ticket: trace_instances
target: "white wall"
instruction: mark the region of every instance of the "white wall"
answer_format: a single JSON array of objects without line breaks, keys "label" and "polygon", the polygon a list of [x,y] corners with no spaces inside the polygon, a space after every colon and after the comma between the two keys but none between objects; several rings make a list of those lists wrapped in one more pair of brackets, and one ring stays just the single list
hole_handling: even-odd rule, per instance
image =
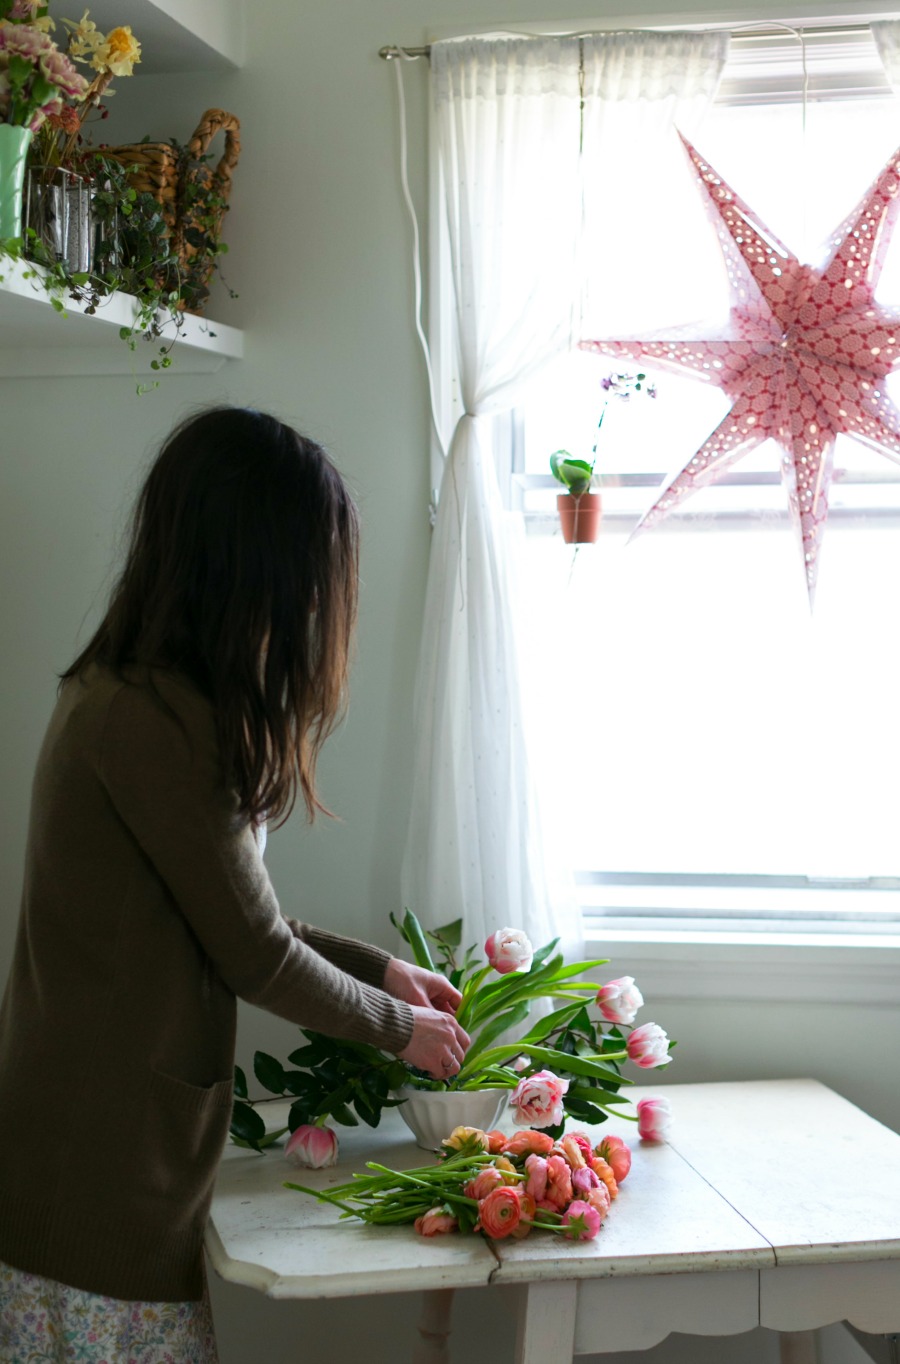
[{"label": "white wall", "polygon": [[[177,362],[157,393],[138,398],[126,378],[0,381],[0,538],[2,671],[0,689],[4,805],[0,825],[0,980],[5,975],[14,933],[32,766],[54,695],[55,673],[67,664],[102,603],[120,528],[146,462],[172,423],[195,405],[224,400],[272,409],[325,443],[358,490],[364,521],[362,620],[351,715],[322,758],[323,793],[343,819],[308,830],[298,817],[271,839],[269,861],[285,910],[391,946],[390,911],[398,909],[399,874],[410,772],[408,721],[428,550],[428,423],[423,368],[411,327],[410,233],[399,196],[395,78],[376,53],[385,42],[419,44],[437,31],[547,18],[584,20],[550,0],[495,0],[489,11],[463,0],[262,0],[247,8],[248,58],[240,74],[119,80],[113,115],[102,134],[111,141],[188,136],[205,107],[220,104],[242,118],[244,148],[228,228],[227,274],[240,299],[217,301],[214,315],[246,328],[246,360],[210,376],[179,375]],[[885,1064],[900,1045],[900,1009],[732,1004],[666,1004],[664,1022],[681,1043],[671,1080],[814,1073],[900,1129],[900,1096],[884,1089]],[[410,1299],[361,1300],[335,1313],[326,1305],[269,1304],[242,1290],[215,1285],[223,1364],[281,1364],[305,1352],[322,1360],[407,1358],[414,1311]],[[473,1360],[510,1358],[511,1302],[475,1294],[456,1314],[461,1353]],[[424,206],[425,68],[406,68],[413,192]],[[761,0],[750,11],[695,1],[689,17],[785,18],[847,11],[851,0],[786,7]],[[294,1031],[248,1009],[242,1019],[240,1058],[245,1064],[256,1046],[283,1053],[294,1043]],[[720,1360],[721,1347],[688,1341],[658,1348],[646,1360]],[[775,1358],[765,1334],[727,1343],[727,1358],[737,1363]],[[396,1322],[395,1343],[377,1354],[376,1327]]]}]

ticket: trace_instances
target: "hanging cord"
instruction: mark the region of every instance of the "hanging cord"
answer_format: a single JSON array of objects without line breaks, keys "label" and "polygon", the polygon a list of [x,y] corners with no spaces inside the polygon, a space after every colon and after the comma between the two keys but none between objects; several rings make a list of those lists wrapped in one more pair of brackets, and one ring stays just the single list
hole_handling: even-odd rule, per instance
[{"label": "hanging cord", "polygon": [[[770,30],[775,28],[791,34],[797,39],[800,45],[802,78],[801,85],[801,128],[803,149],[805,153],[806,141],[809,86],[809,76],[807,58],[806,38],[804,29],[772,21],[767,20],[765,24],[743,24],[732,27],[730,32]],[[801,228],[804,254],[808,256],[808,222],[807,218],[808,196],[807,161],[804,153],[801,159]]]},{"label": "hanging cord", "polygon": [[421,249],[418,221],[408,182],[408,151],[406,106],[402,70],[403,62],[417,59],[398,46],[394,63],[398,95],[400,132],[400,169],[402,192],[412,226],[413,241],[414,322],[424,358],[428,382],[430,415],[433,429],[442,457],[446,461],[448,453],[441,431],[437,416],[433,370],[429,345],[423,329],[421,319],[422,297]]}]

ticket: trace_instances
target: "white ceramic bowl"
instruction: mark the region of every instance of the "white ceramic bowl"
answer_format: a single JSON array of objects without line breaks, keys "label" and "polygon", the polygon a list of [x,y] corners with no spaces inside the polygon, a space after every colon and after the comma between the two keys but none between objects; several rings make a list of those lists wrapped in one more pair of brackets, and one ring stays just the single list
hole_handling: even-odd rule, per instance
[{"label": "white ceramic bowl", "polygon": [[430,1151],[439,1150],[442,1143],[457,1126],[469,1126],[489,1130],[493,1128],[507,1104],[510,1090],[501,1088],[465,1091],[421,1090],[405,1085],[397,1094],[405,1100],[397,1110],[414,1135],[419,1146]]}]

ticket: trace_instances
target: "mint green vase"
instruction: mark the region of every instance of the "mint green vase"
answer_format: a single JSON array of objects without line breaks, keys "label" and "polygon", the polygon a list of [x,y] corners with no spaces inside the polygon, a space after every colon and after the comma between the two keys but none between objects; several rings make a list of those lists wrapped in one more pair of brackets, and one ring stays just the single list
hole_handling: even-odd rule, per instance
[{"label": "mint green vase", "polygon": [[22,197],[27,151],[32,138],[32,130],[16,125],[0,123],[0,238],[20,238],[22,234]]}]

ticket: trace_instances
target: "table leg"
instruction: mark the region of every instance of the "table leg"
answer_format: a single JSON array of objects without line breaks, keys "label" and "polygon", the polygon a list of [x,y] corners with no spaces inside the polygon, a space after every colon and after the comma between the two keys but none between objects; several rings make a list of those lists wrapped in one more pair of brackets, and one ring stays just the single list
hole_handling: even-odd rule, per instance
[{"label": "table leg", "polygon": [[573,1281],[544,1281],[530,1284],[525,1291],[526,1298],[520,1309],[514,1364],[546,1364],[550,1361],[556,1361],[560,1364],[570,1364],[573,1359],[578,1285]]},{"label": "table leg", "polygon": [[781,1332],[779,1337],[780,1353],[780,1364],[818,1364],[817,1332],[812,1331]]},{"label": "table leg", "polygon": [[418,1326],[419,1338],[413,1351],[413,1364],[449,1364],[449,1351],[450,1319],[454,1294],[454,1289],[438,1289],[422,1292],[422,1310]]}]

